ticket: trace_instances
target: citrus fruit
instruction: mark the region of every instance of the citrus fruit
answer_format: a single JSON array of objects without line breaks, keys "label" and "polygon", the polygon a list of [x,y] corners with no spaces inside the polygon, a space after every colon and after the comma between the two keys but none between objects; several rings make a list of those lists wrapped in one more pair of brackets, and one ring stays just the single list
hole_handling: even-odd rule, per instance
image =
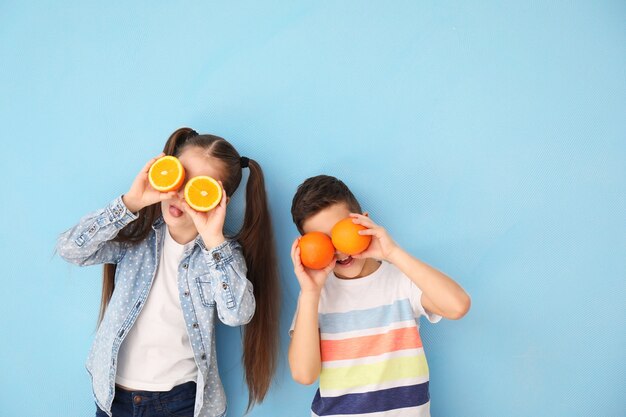
[{"label": "citrus fruit", "polygon": [[367,235],[361,235],[357,232],[361,230],[366,230],[366,227],[353,223],[352,218],[348,217],[335,224],[331,231],[332,242],[337,250],[348,255],[353,255],[358,254],[367,249],[371,241],[371,236]]},{"label": "citrus fruit", "polygon": [[300,255],[303,265],[311,269],[323,269],[331,263],[334,257],[335,249],[330,239],[326,234],[319,232],[310,232],[303,235],[299,240]]},{"label": "citrus fruit", "polygon": [[167,155],[160,158],[150,167],[148,174],[149,184],[156,190],[162,192],[167,192],[177,190],[183,183],[185,175],[184,169],[177,157]]},{"label": "citrus fruit", "polygon": [[184,197],[188,205],[196,211],[207,212],[214,208],[220,203],[222,196],[222,188],[216,180],[208,176],[198,176],[190,179],[187,183],[184,190]]}]

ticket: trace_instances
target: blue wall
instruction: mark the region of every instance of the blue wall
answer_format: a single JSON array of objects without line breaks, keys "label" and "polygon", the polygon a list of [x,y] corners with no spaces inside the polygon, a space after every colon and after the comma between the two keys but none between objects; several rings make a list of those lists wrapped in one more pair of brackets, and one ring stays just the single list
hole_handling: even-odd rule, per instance
[{"label": "blue wall", "polygon": [[[422,326],[430,366],[433,416],[626,416],[626,307],[626,123],[626,4],[620,1],[480,2],[447,1],[363,2],[117,2],[3,1],[0,7],[0,109],[4,193],[0,207],[2,284],[0,299],[0,416],[73,417],[92,415],[95,410],[84,363],[95,329],[100,287],[100,267],[80,268],[67,265],[53,253],[56,236],[84,215],[126,191],[138,169],[161,148],[169,133],[183,124],[228,138],[244,154],[258,160],[265,169],[278,241],[283,287],[280,371],[267,401],[250,416],[306,416],[315,388],[299,386],[291,380],[286,364],[287,332],[299,290],[289,260],[289,246],[297,233],[288,210],[296,186],[308,176],[324,172],[344,178],[367,209],[406,249],[457,279],[473,295],[473,308],[465,320]],[[218,350],[221,373],[229,396],[231,416],[241,416],[247,395],[243,392],[238,329],[220,328]],[[228,223],[235,226],[241,217],[242,195],[237,196]]]}]

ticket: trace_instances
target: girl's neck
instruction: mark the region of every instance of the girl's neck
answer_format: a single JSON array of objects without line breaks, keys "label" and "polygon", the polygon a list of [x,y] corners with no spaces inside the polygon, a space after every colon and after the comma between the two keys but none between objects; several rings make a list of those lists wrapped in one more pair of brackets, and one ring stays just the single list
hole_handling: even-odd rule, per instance
[{"label": "girl's neck", "polygon": [[190,242],[196,238],[199,233],[195,230],[181,230],[173,228],[168,226],[168,230],[170,235],[173,239],[173,240],[182,245],[184,245]]}]

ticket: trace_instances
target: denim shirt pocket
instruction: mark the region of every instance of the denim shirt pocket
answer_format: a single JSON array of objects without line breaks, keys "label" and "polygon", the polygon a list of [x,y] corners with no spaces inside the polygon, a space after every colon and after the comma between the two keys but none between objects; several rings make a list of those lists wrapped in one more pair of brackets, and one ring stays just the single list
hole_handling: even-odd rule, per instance
[{"label": "denim shirt pocket", "polygon": [[211,285],[211,276],[208,272],[207,274],[203,274],[195,278],[202,304],[205,306],[210,307],[215,306],[215,302]]}]

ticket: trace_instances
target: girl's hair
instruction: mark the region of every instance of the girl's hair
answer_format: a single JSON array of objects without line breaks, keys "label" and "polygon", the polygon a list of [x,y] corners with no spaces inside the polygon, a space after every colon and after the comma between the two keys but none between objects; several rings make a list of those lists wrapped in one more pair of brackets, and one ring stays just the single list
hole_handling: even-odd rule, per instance
[{"label": "girl's hair", "polygon": [[[243,337],[243,361],[249,393],[248,410],[258,402],[262,402],[270,386],[276,367],[276,357],[278,348],[279,296],[279,286],[277,262],[270,215],[267,200],[262,169],[256,161],[248,158],[249,176],[246,189],[246,206],[242,229],[233,237],[241,244],[247,267],[247,278],[253,285],[256,302],[256,311],[250,323],[246,325]],[[186,147],[198,147],[204,149],[209,156],[219,159],[223,163],[224,175],[221,179],[227,196],[232,196],[242,180],[242,167],[240,155],[230,143],[221,137],[210,135],[200,135],[191,128],[180,128],[171,134],[163,150],[166,155],[179,156]],[[139,210],[138,219],[124,227],[116,237],[115,241],[134,243],[140,242],[148,236],[154,222],[161,214],[161,204],[157,203]],[[116,264],[104,264],[103,283],[99,320],[101,323],[114,289]]]}]

